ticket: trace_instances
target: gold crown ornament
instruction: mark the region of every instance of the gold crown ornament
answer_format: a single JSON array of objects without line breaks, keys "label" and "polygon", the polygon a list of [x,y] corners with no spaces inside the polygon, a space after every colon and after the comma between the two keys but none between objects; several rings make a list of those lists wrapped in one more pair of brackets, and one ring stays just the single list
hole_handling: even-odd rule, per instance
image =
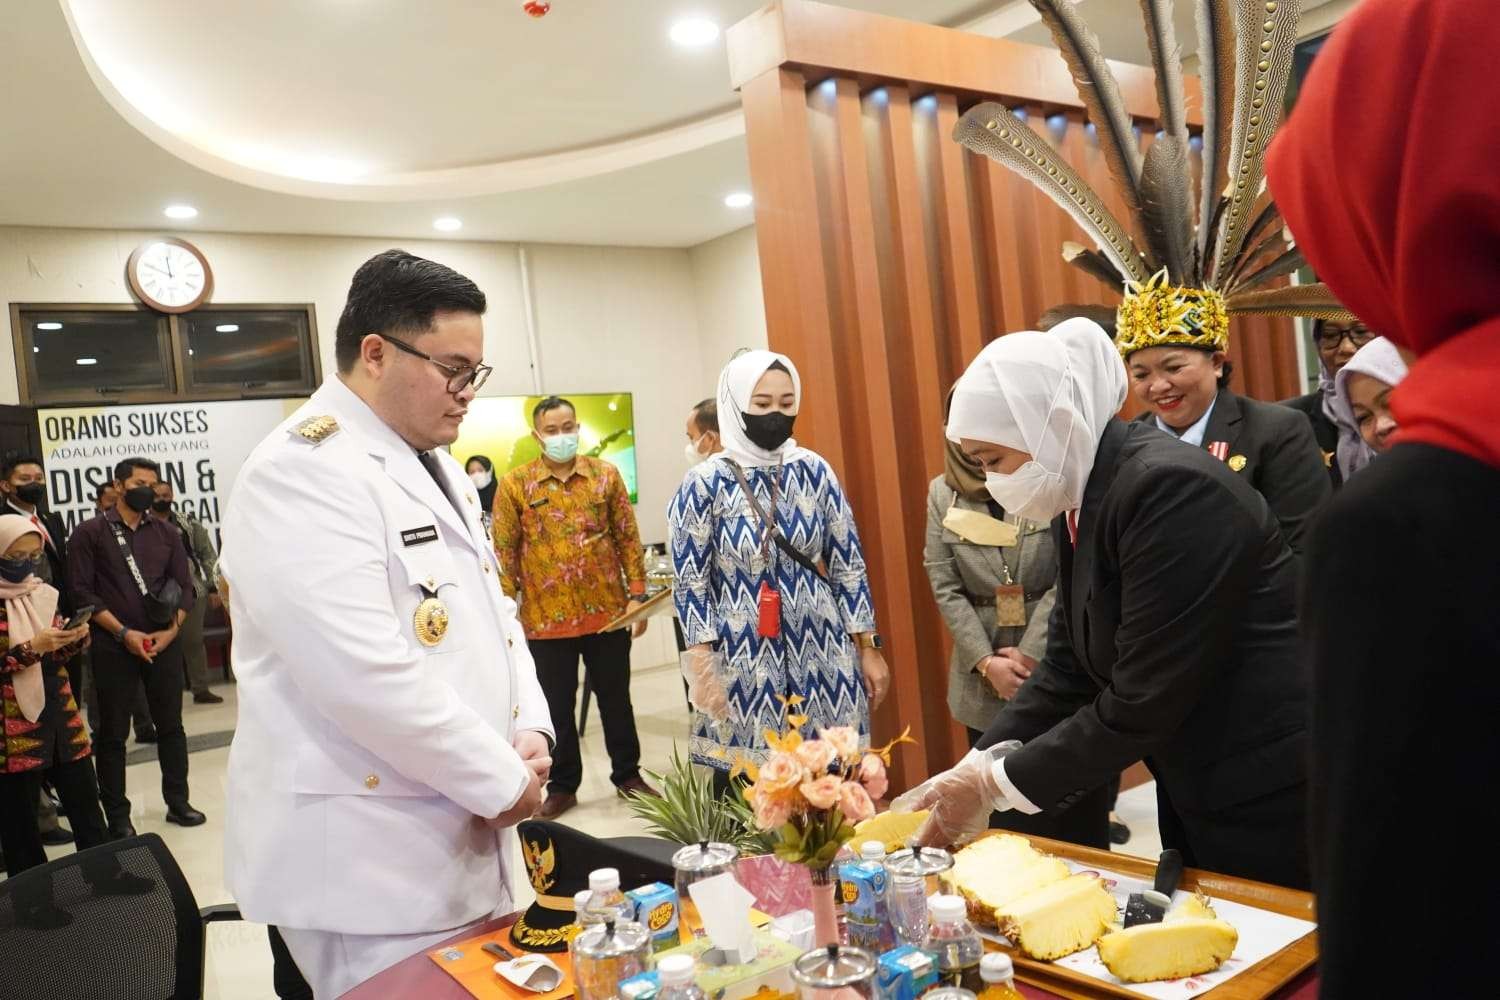
[{"label": "gold crown ornament", "polygon": [[1193,347],[1211,351],[1225,351],[1228,345],[1229,316],[1223,296],[1214,290],[1170,284],[1167,269],[1162,269],[1146,282],[1126,281],[1125,294],[1116,316],[1116,345],[1123,358],[1145,348],[1173,345]]},{"label": "gold crown ornament", "polygon": [[1064,244],[1064,260],[1117,288],[1125,282],[1125,296],[1118,315],[1117,342],[1122,354],[1163,343],[1218,349],[1227,345],[1228,316],[1236,313],[1341,318],[1350,316],[1323,284],[1260,287],[1297,270],[1304,262],[1272,201],[1264,198],[1263,157],[1279,122],[1297,36],[1301,0],[1195,0],[1203,115],[1201,189],[1196,195],[1179,43],[1175,37],[1173,0],[1139,0],[1152,59],[1161,130],[1144,154],[1118,85],[1095,36],[1079,14],[1074,0],[1029,0],[1049,29],[1068,67],[1126,212],[1118,217],[1051,144],[1008,107],[989,101],[970,108],[957,122],[952,137],[962,145],[1021,174],[1061,206],[1098,247]]}]

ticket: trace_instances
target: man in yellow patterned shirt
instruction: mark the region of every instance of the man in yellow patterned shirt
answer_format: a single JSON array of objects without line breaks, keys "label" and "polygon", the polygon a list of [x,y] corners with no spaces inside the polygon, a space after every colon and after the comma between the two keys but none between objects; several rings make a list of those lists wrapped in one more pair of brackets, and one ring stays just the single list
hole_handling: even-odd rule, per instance
[{"label": "man in yellow patterned shirt", "polygon": [[537,816],[552,820],[576,805],[582,767],[574,710],[580,656],[596,696],[612,766],[611,779],[621,795],[633,791],[655,794],[639,775],[640,748],[630,696],[630,640],[645,631],[645,621],[630,630],[601,631],[606,624],[637,606],[645,590],[644,558],[637,525],[624,482],[615,466],[598,458],[578,455],[578,425],[575,408],[565,399],[550,395],[533,408],[533,433],[542,447],[542,457],[505,475],[494,500],[493,533],[504,592],[519,601],[520,617],[557,734],[547,795]]}]

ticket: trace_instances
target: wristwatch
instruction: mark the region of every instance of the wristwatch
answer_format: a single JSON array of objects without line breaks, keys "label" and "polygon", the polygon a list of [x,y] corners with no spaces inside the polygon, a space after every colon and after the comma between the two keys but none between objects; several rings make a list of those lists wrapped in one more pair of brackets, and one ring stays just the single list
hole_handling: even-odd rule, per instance
[{"label": "wristwatch", "polygon": [[857,647],[868,649],[879,649],[883,648],[883,642],[879,632],[869,632],[852,635],[852,637]]}]

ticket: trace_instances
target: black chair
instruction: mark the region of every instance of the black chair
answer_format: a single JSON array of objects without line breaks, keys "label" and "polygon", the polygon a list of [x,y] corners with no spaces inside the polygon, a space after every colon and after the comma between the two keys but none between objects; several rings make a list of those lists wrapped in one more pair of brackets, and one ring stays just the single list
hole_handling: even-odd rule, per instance
[{"label": "black chair", "polygon": [[[75,853],[0,882],[0,994],[8,1000],[58,1000],[62,998],[110,998],[114,1000],[198,1000],[203,996],[207,924],[241,919],[237,906],[226,904],[200,909],[180,868],[159,835],[146,834]],[[153,882],[155,887],[139,894],[117,895],[98,891],[96,885],[121,872]],[[39,926],[59,922],[36,919],[38,906],[55,917],[58,909],[71,916],[71,923],[42,930]]]}]

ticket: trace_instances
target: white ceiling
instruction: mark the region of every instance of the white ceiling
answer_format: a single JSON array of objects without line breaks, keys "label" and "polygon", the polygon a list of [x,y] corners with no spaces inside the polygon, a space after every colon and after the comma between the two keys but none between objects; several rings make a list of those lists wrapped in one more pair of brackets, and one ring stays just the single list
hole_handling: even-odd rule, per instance
[{"label": "white ceiling", "polygon": [[[328,234],[435,238],[431,220],[449,214],[464,220],[455,238],[666,246],[691,246],[751,223],[752,211],[724,208],[724,194],[749,187],[741,121],[729,83],[722,39],[700,50],[680,50],[665,38],[668,23],[682,13],[705,14],[726,27],[762,5],[759,0],[557,0],[544,19],[526,18],[519,0],[69,0],[7,0],[0,46],[0,224]],[[1026,0],[844,0],[841,5],[1040,41]],[[1086,0],[1084,11],[1114,57],[1143,61],[1138,0]],[[194,204],[202,214],[190,223],[167,223],[161,208],[176,201]]]}]

